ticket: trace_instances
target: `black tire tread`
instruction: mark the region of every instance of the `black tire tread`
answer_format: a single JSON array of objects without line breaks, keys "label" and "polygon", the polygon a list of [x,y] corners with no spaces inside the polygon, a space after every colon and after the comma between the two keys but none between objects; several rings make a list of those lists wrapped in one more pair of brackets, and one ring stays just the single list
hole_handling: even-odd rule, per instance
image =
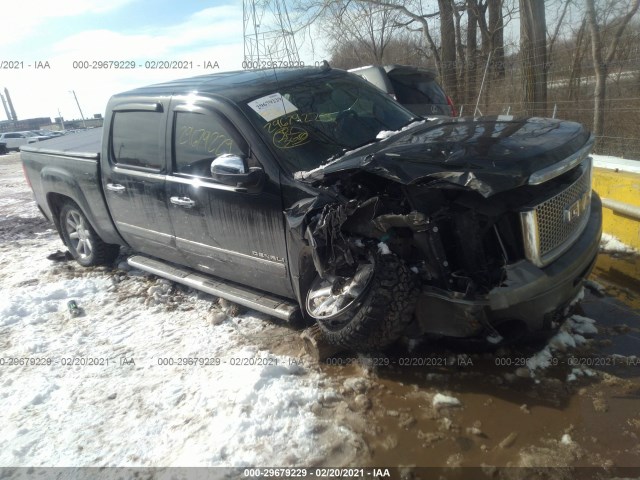
[{"label": "black tire tread", "polygon": [[401,259],[391,253],[386,255],[377,255],[374,276],[370,285],[354,315],[353,310],[348,311],[343,315],[352,317],[342,328],[337,329],[324,325],[322,321],[317,321],[328,342],[349,349],[364,351],[370,351],[384,348],[395,342],[402,334],[412,318],[417,298],[418,288],[416,277],[407,267]]}]

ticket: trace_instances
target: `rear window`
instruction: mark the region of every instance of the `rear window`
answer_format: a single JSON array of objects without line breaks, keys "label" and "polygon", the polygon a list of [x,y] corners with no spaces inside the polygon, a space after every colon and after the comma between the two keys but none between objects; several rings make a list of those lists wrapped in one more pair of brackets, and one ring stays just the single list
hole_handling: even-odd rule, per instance
[{"label": "rear window", "polygon": [[163,145],[164,119],[163,113],[143,111],[145,112],[127,111],[125,112],[115,112],[113,120],[111,143],[112,160],[118,165],[148,168],[161,171],[164,165]]},{"label": "rear window", "polygon": [[392,76],[390,73],[389,77],[395,92],[397,101],[404,104],[425,104],[446,105],[447,101],[446,97],[441,87],[431,78],[417,74],[413,75],[404,75]]}]

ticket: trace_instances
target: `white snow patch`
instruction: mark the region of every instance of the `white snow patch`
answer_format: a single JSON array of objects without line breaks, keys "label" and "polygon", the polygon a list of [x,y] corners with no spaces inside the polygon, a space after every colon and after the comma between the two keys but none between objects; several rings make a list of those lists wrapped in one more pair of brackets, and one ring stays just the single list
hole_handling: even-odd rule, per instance
[{"label": "white snow patch", "polygon": [[569,445],[573,443],[573,441],[570,435],[568,434],[563,434],[563,435],[561,438],[560,443],[564,445]]},{"label": "white snow patch", "polygon": [[583,286],[576,295],[567,306],[564,310],[564,315],[566,316],[572,309],[575,305],[579,303],[584,299],[585,295],[585,289]]},{"label": "white snow patch", "polygon": [[[533,378],[536,370],[544,370],[552,364],[554,352],[565,352],[570,348],[574,348],[589,342],[583,335],[589,335],[596,334],[598,331],[595,325],[595,320],[579,315],[574,315],[567,319],[556,334],[550,339],[545,347],[527,359],[526,364]],[[574,381],[576,376],[583,373],[581,370],[578,374],[575,370],[567,376],[567,381]]]},{"label": "white snow patch", "polygon": [[437,408],[442,407],[450,407],[461,406],[461,402],[457,398],[439,393],[436,393],[433,398],[432,402],[433,406]]},{"label": "white snow patch", "polygon": [[413,128],[419,125],[423,124],[428,120],[422,120],[418,121],[415,121],[411,123],[399,130],[393,131],[386,131],[384,130],[379,132],[375,137],[380,140],[385,140],[392,136],[405,131]]},{"label": "white snow patch", "polygon": [[551,365],[552,356],[551,349],[548,344],[546,347],[541,350],[531,357],[527,359],[526,364],[530,371],[533,371],[537,369],[544,369]]},{"label": "white snow patch", "polygon": [[598,329],[595,325],[596,321],[590,318],[575,314],[570,317],[569,321],[572,321],[571,326],[572,331],[581,334],[594,335],[598,333]]},{"label": "white snow patch", "polygon": [[379,242],[378,245],[378,249],[379,253],[383,255],[387,255],[391,254],[391,251],[386,243],[382,242]]},{"label": "white snow patch", "polygon": [[606,290],[604,286],[593,280],[589,279],[584,281],[584,286],[592,291],[596,292],[599,295],[603,296],[606,294]]},{"label": "white snow patch", "polygon": [[639,253],[637,250],[630,246],[625,244],[616,237],[612,235],[607,233],[603,233],[601,238],[600,247],[600,252],[611,253]]},{"label": "white snow patch", "polygon": [[591,154],[595,167],[622,171],[632,173],[640,173],[640,162],[637,160],[603,155]]}]

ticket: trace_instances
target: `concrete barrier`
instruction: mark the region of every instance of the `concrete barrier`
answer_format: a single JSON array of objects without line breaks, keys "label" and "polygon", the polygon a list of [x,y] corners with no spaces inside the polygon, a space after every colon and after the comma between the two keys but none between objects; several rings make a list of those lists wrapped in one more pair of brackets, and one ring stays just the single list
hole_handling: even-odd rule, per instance
[{"label": "concrete barrier", "polygon": [[[637,250],[640,250],[640,173],[609,168],[602,168],[603,163],[597,161],[594,169],[593,182],[593,189],[602,197],[603,209],[603,232],[608,233],[616,237],[621,241]],[[636,165],[640,166],[640,160]]]}]

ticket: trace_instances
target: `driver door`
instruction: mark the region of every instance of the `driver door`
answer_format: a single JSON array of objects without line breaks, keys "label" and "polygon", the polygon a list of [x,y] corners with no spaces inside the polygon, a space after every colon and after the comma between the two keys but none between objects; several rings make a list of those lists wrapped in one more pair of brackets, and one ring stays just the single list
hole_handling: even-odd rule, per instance
[{"label": "driver door", "polygon": [[166,195],[177,247],[192,268],[229,280],[280,295],[290,295],[291,286],[286,265],[286,249],[283,211],[278,180],[263,175],[259,184],[246,186],[229,185],[213,178],[210,165],[218,156],[231,154],[244,159],[246,168],[260,168],[260,162],[253,155],[243,137],[211,99],[186,97],[172,100],[171,136],[171,171],[167,177]]}]

